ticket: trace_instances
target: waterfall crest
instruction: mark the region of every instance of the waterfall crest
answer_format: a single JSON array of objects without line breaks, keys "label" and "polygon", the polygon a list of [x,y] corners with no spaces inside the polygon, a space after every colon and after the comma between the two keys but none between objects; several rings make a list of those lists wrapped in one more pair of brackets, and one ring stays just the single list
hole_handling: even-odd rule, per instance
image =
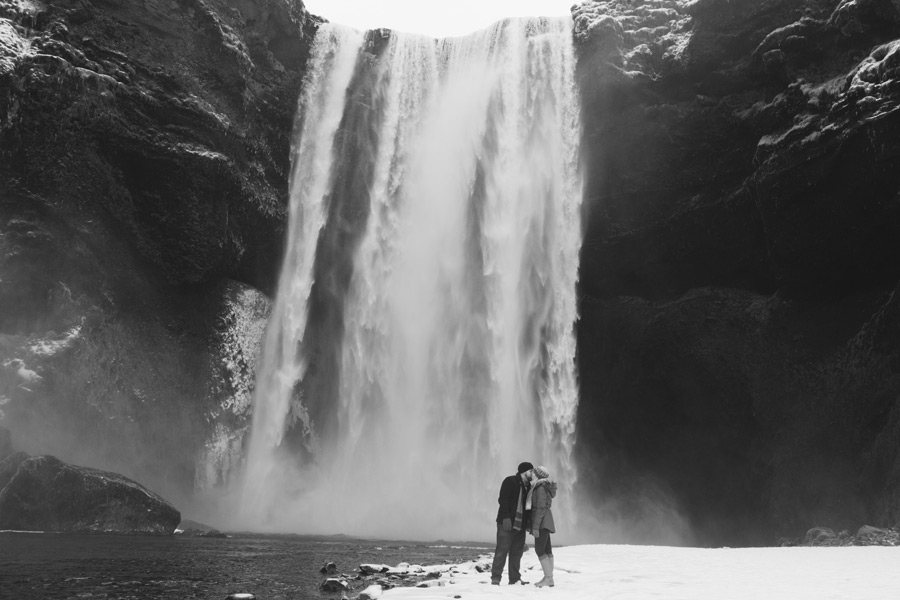
[{"label": "waterfall crest", "polygon": [[257,529],[429,539],[482,539],[490,535],[500,481],[523,459],[548,466],[561,485],[557,522],[569,522],[575,472],[571,457],[578,395],[575,368],[576,285],[581,238],[578,151],[580,125],[570,19],[510,19],[468,37],[437,40],[405,34],[370,32],[365,36],[339,26],[324,25],[317,36],[301,101],[301,116],[293,159],[288,247],[258,378],[242,505],[247,525]]}]

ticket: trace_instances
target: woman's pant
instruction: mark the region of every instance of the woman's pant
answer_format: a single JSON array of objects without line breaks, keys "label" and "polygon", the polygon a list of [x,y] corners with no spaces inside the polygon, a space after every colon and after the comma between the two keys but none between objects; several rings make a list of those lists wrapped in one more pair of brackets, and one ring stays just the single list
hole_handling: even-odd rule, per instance
[{"label": "woman's pant", "polygon": [[535,538],[535,550],[538,557],[552,556],[552,548],[550,536],[550,531],[547,529],[540,529],[539,533],[539,537]]}]

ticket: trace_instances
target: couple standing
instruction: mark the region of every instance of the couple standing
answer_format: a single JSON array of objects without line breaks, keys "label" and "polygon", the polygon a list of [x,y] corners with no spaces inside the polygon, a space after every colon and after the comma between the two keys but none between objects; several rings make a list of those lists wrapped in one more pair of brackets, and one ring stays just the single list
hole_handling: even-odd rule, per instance
[{"label": "couple standing", "polygon": [[536,583],[537,587],[554,586],[553,575],[554,566],[550,536],[555,530],[551,508],[552,498],[556,496],[557,485],[551,480],[549,471],[542,466],[534,467],[529,461],[519,464],[517,474],[504,479],[500,489],[497,519],[497,542],[493,562],[491,580],[492,585],[499,585],[507,557],[509,569],[509,584],[527,583],[521,579],[520,564],[526,542],[526,531],[530,531],[535,538],[535,549],[544,573],[543,579]]}]

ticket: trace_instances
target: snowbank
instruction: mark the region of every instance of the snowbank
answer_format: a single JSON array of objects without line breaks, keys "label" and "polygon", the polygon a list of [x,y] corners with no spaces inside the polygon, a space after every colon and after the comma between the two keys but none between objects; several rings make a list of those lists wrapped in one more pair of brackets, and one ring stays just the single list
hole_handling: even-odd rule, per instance
[{"label": "snowbank", "polygon": [[[384,592],[382,600],[457,598],[472,600],[504,598],[533,598],[577,600],[612,598],[619,600],[662,598],[669,600],[771,600],[880,599],[897,598],[900,593],[900,569],[896,568],[900,555],[900,547],[792,547],[788,548],[710,549],[634,546],[591,545],[555,549],[556,567],[554,589],[507,585],[505,574],[502,586],[491,586],[489,573],[478,573],[474,566],[485,562],[464,563],[441,578],[443,586],[427,588],[397,588]],[[532,550],[523,557],[523,578],[533,583],[541,578],[540,567]]]}]

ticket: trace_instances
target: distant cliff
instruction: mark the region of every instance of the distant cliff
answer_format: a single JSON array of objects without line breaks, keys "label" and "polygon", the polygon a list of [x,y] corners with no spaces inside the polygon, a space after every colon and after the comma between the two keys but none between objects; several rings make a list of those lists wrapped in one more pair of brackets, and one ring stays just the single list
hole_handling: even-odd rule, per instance
[{"label": "distant cliff", "polygon": [[625,517],[635,534],[653,538],[655,531],[640,531],[656,509],[639,498],[664,498],[669,509],[685,518],[700,543],[772,543],[777,535],[800,535],[813,524],[853,530],[866,522],[895,526],[900,516],[900,155],[900,3],[888,0],[632,1],[589,2],[574,9],[585,126],[586,228],[581,267],[579,454],[584,491],[605,499],[607,516]]}]

